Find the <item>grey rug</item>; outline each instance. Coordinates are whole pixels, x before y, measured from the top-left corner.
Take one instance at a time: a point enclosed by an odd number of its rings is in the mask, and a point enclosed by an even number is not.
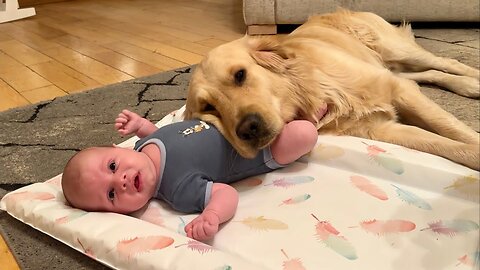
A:
[[[61,173],[65,163],[75,152],[86,147],[96,145],[108,145],[125,141],[114,131],[113,122],[116,116],[122,109],[127,108],[136,112],[155,122],[171,111],[185,104],[186,90],[193,66],[180,69],[104,87],[87,92],[59,98],[49,101],[0,113],[0,198],[9,191],[31,183],[42,182]],[[14,219],[4,212],[0,212],[0,230],[23,269],[107,269],[103,265]],[[450,57],[477,68],[479,67],[479,29],[424,29],[415,31],[419,43],[427,49],[441,56]],[[478,100],[465,98],[434,87],[423,86],[421,91],[477,131],[479,131],[479,121],[480,105]]]

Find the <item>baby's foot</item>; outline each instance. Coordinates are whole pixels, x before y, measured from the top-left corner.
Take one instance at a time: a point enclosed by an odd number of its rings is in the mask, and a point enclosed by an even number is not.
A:
[[[211,239],[218,231],[219,224],[220,222],[218,216],[212,212],[206,211],[186,225],[185,230],[188,237],[201,241]]]

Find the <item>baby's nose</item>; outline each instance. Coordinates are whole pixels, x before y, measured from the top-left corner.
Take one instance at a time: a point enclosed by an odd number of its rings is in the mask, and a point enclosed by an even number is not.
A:
[[[121,174],[119,178],[118,176],[117,183],[117,187],[121,190],[126,190],[127,186],[127,178],[126,174],[122,174],[122,176]]]

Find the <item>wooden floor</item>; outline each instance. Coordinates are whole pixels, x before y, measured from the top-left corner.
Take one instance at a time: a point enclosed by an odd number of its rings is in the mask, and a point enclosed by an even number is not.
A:
[[[246,30],[242,15],[242,0],[101,0],[74,0],[35,6],[37,15],[22,20],[0,24],[0,111],[30,104],[98,87],[189,65],[198,63],[210,49],[224,43],[243,36]],[[0,236],[0,264],[2,269],[19,269],[4,242]]]
[[[243,21],[241,0],[104,0],[73,0],[35,6],[37,15],[22,20],[0,24],[0,111],[86,90],[189,65],[198,63],[210,49],[224,43],[243,36],[246,28]]]

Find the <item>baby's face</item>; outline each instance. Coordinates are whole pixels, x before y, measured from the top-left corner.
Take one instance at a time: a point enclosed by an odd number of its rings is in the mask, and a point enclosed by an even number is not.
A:
[[[153,195],[158,180],[155,166],[152,161],[146,154],[129,149],[113,147],[109,148],[96,148],[89,150],[79,163],[79,167],[81,176],[81,185],[75,193],[73,200],[80,203],[90,209],[95,209],[98,211],[107,211],[121,213],[129,213],[139,209],[145,205]]]

